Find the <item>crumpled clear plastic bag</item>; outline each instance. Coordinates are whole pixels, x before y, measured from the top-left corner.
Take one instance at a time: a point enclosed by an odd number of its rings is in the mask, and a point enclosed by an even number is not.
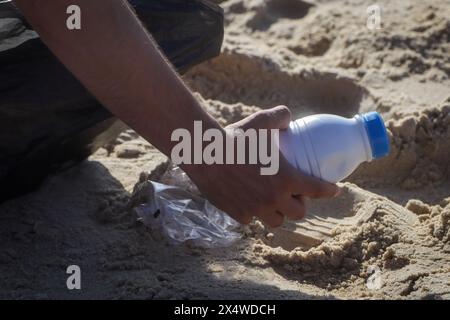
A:
[[[199,191],[186,174],[178,167],[171,166],[162,177],[160,182],[147,180],[144,187],[138,192],[145,192],[146,202],[135,207],[135,211],[145,224],[154,230],[158,230],[165,234],[172,243],[177,244],[188,242],[193,245],[206,248],[223,247],[229,246],[242,236],[237,230],[240,224],[225,213],[214,206],[208,201],[200,196]]]

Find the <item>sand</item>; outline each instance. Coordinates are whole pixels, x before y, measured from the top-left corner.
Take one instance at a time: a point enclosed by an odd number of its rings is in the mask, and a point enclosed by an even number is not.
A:
[[[184,78],[204,106],[223,124],[231,123],[257,110],[280,104],[288,105],[296,116],[327,112],[347,116],[371,110],[379,111],[386,120],[392,143],[392,152],[388,158],[363,165],[341,184],[344,193],[336,199],[311,201],[309,215],[301,222],[287,222],[279,229],[270,229],[257,220],[242,229],[243,239],[231,247],[218,250],[196,248],[188,245],[173,247],[157,232],[152,232],[138,220],[128,202],[141,173],[161,166],[151,177],[161,176],[166,158],[130,129],[122,133],[115,143],[100,150],[79,166],[49,178],[38,191],[0,205],[0,298],[99,298],[186,299],[207,298],[344,299],[348,298],[379,299],[446,299],[450,298],[450,70],[450,6],[448,1],[377,1],[382,9],[382,30],[366,29],[366,8],[373,2],[361,0],[334,1],[256,0],[230,0],[222,2],[226,17],[226,33],[222,55],[194,68]],[[72,264],[80,265],[82,274],[82,289],[69,291],[66,287],[66,268]]]

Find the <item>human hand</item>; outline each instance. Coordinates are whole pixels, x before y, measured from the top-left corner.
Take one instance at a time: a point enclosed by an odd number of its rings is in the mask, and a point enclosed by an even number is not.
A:
[[[315,198],[324,198],[336,196],[339,192],[339,188],[335,185],[302,173],[290,165],[280,152],[279,154],[279,171],[274,175],[261,175],[260,171],[261,165],[249,164],[191,165],[183,168],[195,183],[204,196],[213,204],[227,213],[236,220],[245,224],[250,223],[254,215],[272,227],[280,226],[285,218],[294,219],[302,219],[306,212],[304,197]],[[291,119],[291,114],[288,108],[284,106],[280,106],[257,112],[242,120],[227,127],[227,129],[234,129],[239,128],[245,130],[250,128],[259,129],[283,129],[287,128]]]

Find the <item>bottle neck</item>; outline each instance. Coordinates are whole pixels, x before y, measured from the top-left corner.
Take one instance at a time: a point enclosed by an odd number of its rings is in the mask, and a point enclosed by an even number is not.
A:
[[[356,120],[358,127],[358,129],[361,135],[363,141],[365,152],[366,157],[366,161],[369,162],[373,160],[372,151],[368,134],[365,126],[364,119],[359,115],[355,115],[354,118]]]

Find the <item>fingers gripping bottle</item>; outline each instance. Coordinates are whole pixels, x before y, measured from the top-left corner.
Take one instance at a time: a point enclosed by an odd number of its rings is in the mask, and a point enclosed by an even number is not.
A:
[[[280,151],[293,166],[305,173],[329,182],[334,183],[342,180],[351,174],[362,162],[380,158],[388,155],[390,147],[388,135],[382,117],[376,112],[371,112],[360,115],[356,115],[351,119],[329,114],[319,114],[309,116],[292,121],[287,129],[280,132]]]

